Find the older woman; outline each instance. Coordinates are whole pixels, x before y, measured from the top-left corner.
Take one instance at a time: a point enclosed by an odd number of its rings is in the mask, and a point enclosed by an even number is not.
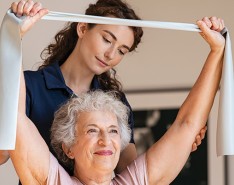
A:
[[[56,113],[52,129],[52,144],[59,158],[65,162],[65,164],[74,170],[74,176],[71,177],[59,164],[55,158],[49,151],[47,146],[34,125],[25,114],[25,86],[23,74],[21,80],[21,87],[19,107],[16,149],[13,151],[9,151],[11,159],[20,178],[23,184],[97,184],[129,184],[133,185],[142,184],[168,184],[173,181],[184,165],[191,151],[191,146],[194,141],[194,138],[205,125],[213,103],[214,98],[218,88],[221,76],[224,45],[225,41],[223,37],[219,32],[224,28],[223,20],[213,17],[209,19],[205,18],[197,22],[202,32],[201,34],[210,45],[211,50],[199,76],[191,91],[181,107],[176,119],[172,125],[161,139],[154,144],[148,151],[140,156],[133,162],[121,173],[112,179],[113,172],[118,162],[121,150],[125,147],[129,140],[129,130],[127,122],[127,108],[115,96],[110,93],[107,94],[100,91],[87,93],[71,100],[59,109]]]

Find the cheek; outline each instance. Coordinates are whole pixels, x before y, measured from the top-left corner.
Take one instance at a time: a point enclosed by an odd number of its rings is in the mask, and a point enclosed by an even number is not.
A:
[[[90,42],[89,44],[87,41],[86,46],[84,50],[86,52],[87,56],[88,56],[93,53],[96,53],[97,52],[97,48],[95,46],[96,44]]]
[[[86,53],[89,57],[90,53],[97,52],[98,48],[97,45],[98,47],[98,42],[97,44],[96,39],[93,39],[91,35],[89,39],[89,35],[88,35],[81,40],[82,44],[81,44],[82,46],[81,51],[85,53]]]
[[[92,139],[90,138],[84,138],[86,137],[82,138],[79,142],[78,140],[75,146],[74,151],[75,153],[83,155],[90,152],[91,151],[93,146],[94,146],[94,143]],[[81,149],[82,147],[82,151]]]
[[[116,57],[116,59],[111,61],[111,62],[110,66],[111,64],[111,68],[115,67],[116,66],[120,63],[121,63],[121,62],[123,58],[124,57]]]
[[[121,140],[120,136],[116,136],[113,141],[114,145],[115,148],[119,150],[121,149]]]

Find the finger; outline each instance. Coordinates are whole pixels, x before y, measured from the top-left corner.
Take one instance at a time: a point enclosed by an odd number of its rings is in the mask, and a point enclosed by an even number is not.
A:
[[[213,16],[210,18],[210,19],[212,23],[212,25],[211,29],[217,31],[222,31],[220,29],[220,25],[217,17]]]
[[[205,134],[207,130],[207,128],[203,128],[200,133],[201,140],[202,139],[206,138],[205,137]]]
[[[48,9],[44,8],[42,9],[38,12],[38,19],[39,19],[45,15],[48,14],[49,10],[48,12]]]
[[[11,8],[12,12],[16,14],[17,12],[17,10],[18,2],[14,2],[11,4]]]
[[[224,29],[225,25],[224,27],[224,21],[220,18],[218,18],[219,23],[220,27],[220,31]]]
[[[23,12],[25,13],[23,14],[28,16],[29,15],[32,8],[33,8],[34,2],[31,0],[29,0],[25,3]]]
[[[199,134],[197,137],[196,135],[196,144],[198,147],[201,143],[201,138]]]
[[[197,24],[201,31],[202,32],[199,32],[200,35],[206,40],[207,40],[206,36],[207,32],[208,34],[210,30],[209,26],[207,26],[207,23],[203,22],[205,21],[200,20],[196,22],[198,23]]]
[[[221,19],[221,23],[223,28],[225,28],[225,24],[223,19]]]
[[[42,17],[48,13],[48,9],[42,8],[44,9],[40,9],[40,10],[37,14],[32,17],[31,18],[32,22],[35,23],[36,22]]]
[[[21,16],[23,15],[24,6],[26,2],[27,1],[21,0],[18,4],[16,12],[16,16],[20,17]]]
[[[208,17],[204,17],[202,20],[210,29],[212,27],[212,23]]]
[[[37,14],[42,8],[42,4],[38,2],[36,2],[33,6],[30,12],[30,16],[33,16]]]
[[[192,148],[192,152],[196,151],[197,150],[197,146],[196,143],[193,143]]]

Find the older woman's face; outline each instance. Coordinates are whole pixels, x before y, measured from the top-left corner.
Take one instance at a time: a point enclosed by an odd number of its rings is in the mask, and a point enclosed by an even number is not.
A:
[[[77,124],[77,142],[71,150],[73,152],[75,160],[75,168],[80,174],[80,170],[87,170],[112,172],[115,168],[118,162],[120,153],[121,145],[119,126],[118,125],[116,116],[112,113],[108,112],[96,111],[86,112],[82,113],[79,117],[79,121]]]

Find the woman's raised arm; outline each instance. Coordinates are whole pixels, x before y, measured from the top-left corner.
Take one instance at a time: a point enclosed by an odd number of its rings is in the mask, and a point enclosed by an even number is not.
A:
[[[17,128],[16,143],[15,150],[9,150],[9,153],[14,166],[19,177],[22,183],[26,185],[37,184],[44,184],[47,178],[49,169],[49,157],[50,155],[49,150],[45,142],[42,138],[35,126],[25,114],[25,106],[26,94],[24,76],[22,72],[21,75],[20,90],[18,111]]]
[[[188,96],[181,107],[175,121],[162,138],[157,142],[147,151],[146,156],[149,184],[170,184],[182,169],[191,151],[191,146],[194,141],[194,138],[205,125],[209,115],[220,81],[222,69],[223,51],[224,51],[225,39],[220,33],[224,26],[223,20],[213,17],[209,18],[205,18],[197,22],[202,32],[201,35],[209,44],[211,49],[201,72],[197,80]]]

